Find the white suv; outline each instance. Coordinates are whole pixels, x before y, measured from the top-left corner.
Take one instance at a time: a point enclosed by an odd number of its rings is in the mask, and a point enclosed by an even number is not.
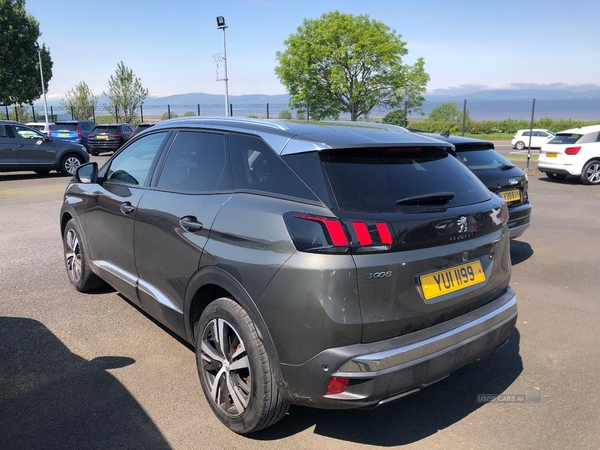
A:
[[[32,128],[36,129],[46,136],[49,136],[49,133],[50,129],[54,123],[38,122],[28,122],[30,123],[26,123],[26,125]]]
[[[531,148],[539,148],[546,143],[555,136],[555,132],[545,129],[532,129],[530,133],[530,129],[524,130],[518,130],[511,141],[513,148],[520,150],[529,147],[530,138],[531,133],[531,144]]]
[[[594,125],[567,130],[560,132],[550,141],[541,147],[538,163],[538,169],[543,172],[552,180],[560,180],[569,175],[579,176],[583,184],[595,185],[600,183],[600,125]]]

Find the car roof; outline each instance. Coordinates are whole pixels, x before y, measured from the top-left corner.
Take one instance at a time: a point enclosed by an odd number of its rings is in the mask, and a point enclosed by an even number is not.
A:
[[[153,133],[165,128],[195,128],[211,130],[234,131],[259,135],[264,139],[278,152],[287,154],[338,148],[372,147],[390,145],[404,145],[437,146],[443,143],[418,133],[412,133],[404,128],[393,125],[365,122],[333,121],[291,121],[247,118],[193,116],[166,120],[158,123],[153,127]]]
[[[555,133],[551,130],[547,129],[535,128],[534,128],[530,130],[533,131],[542,131]],[[529,127],[528,129],[521,129],[516,132],[525,132],[530,131]]]
[[[472,138],[462,136],[452,135],[447,136],[431,133],[421,133],[430,137],[448,142],[455,146],[456,151],[461,151],[479,149],[494,149],[494,144],[488,141]]]
[[[575,128],[562,131],[559,132],[559,134],[569,133],[574,134],[586,134],[600,131],[600,124],[596,125],[594,125],[582,127]]]

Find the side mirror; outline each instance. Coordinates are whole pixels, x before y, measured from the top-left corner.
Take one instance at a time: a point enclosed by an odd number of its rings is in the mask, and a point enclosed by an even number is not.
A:
[[[97,162],[92,162],[83,165],[78,168],[75,174],[75,178],[77,182],[90,184],[89,183],[93,184],[98,182],[98,166]]]

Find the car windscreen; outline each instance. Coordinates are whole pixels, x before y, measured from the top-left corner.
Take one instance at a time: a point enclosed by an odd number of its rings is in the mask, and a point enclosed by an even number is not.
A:
[[[455,158],[443,147],[433,147],[397,148],[386,147],[382,148],[364,148],[320,151],[319,155],[321,164],[328,180],[328,187],[338,209],[380,213],[409,212],[418,212],[421,206],[436,204],[446,208],[482,202],[490,198],[489,192],[472,172]],[[317,192],[323,192],[323,188],[317,185],[318,177],[311,175],[302,177]]]
[[[457,158],[471,170],[478,170],[499,169],[510,168],[515,165],[494,150],[487,149],[485,150],[459,151],[456,152]]]
[[[547,143],[550,144],[573,144],[577,142],[583,135],[582,134],[572,133],[559,133],[552,139]]]
[[[116,133],[120,130],[118,130],[118,126],[96,126],[92,132],[95,133]]]
[[[53,126],[52,131],[62,130],[75,131],[77,130],[77,123],[57,123]]]

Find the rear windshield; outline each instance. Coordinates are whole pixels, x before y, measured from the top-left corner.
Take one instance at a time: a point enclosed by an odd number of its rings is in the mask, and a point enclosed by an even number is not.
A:
[[[118,126],[96,126],[93,131],[94,133],[98,133],[109,132],[107,133],[113,132],[117,132],[118,130]]]
[[[76,131],[77,129],[78,124],[76,123],[58,123],[53,126],[52,130],[54,131],[59,130],[63,130]]]
[[[443,148],[431,147],[414,149],[398,148],[371,148],[322,151],[318,154],[328,182],[323,183],[317,173],[302,169],[309,164],[301,164],[300,159],[315,158],[307,153],[285,158],[307,184],[335,209],[382,213],[407,212],[419,212],[427,202],[441,201],[444,207],[454,207],[482,202],[490,199],[490,193],[472,172]],[[420,198],[430,198],[420,204]]]
[[[457,158],[466,165],[469,169],[474,170],[503,169],[513,167],[514,165],[500,154],[494,150],[488,149],[489,150],[467,151],[457,151]]]
[[[548,142],[550,144],[573,144],[577,142],[583,135],[581,134],[575,134],[577,133],[569,134],[571,133],[566,134],[558,133],[553,139]]]

